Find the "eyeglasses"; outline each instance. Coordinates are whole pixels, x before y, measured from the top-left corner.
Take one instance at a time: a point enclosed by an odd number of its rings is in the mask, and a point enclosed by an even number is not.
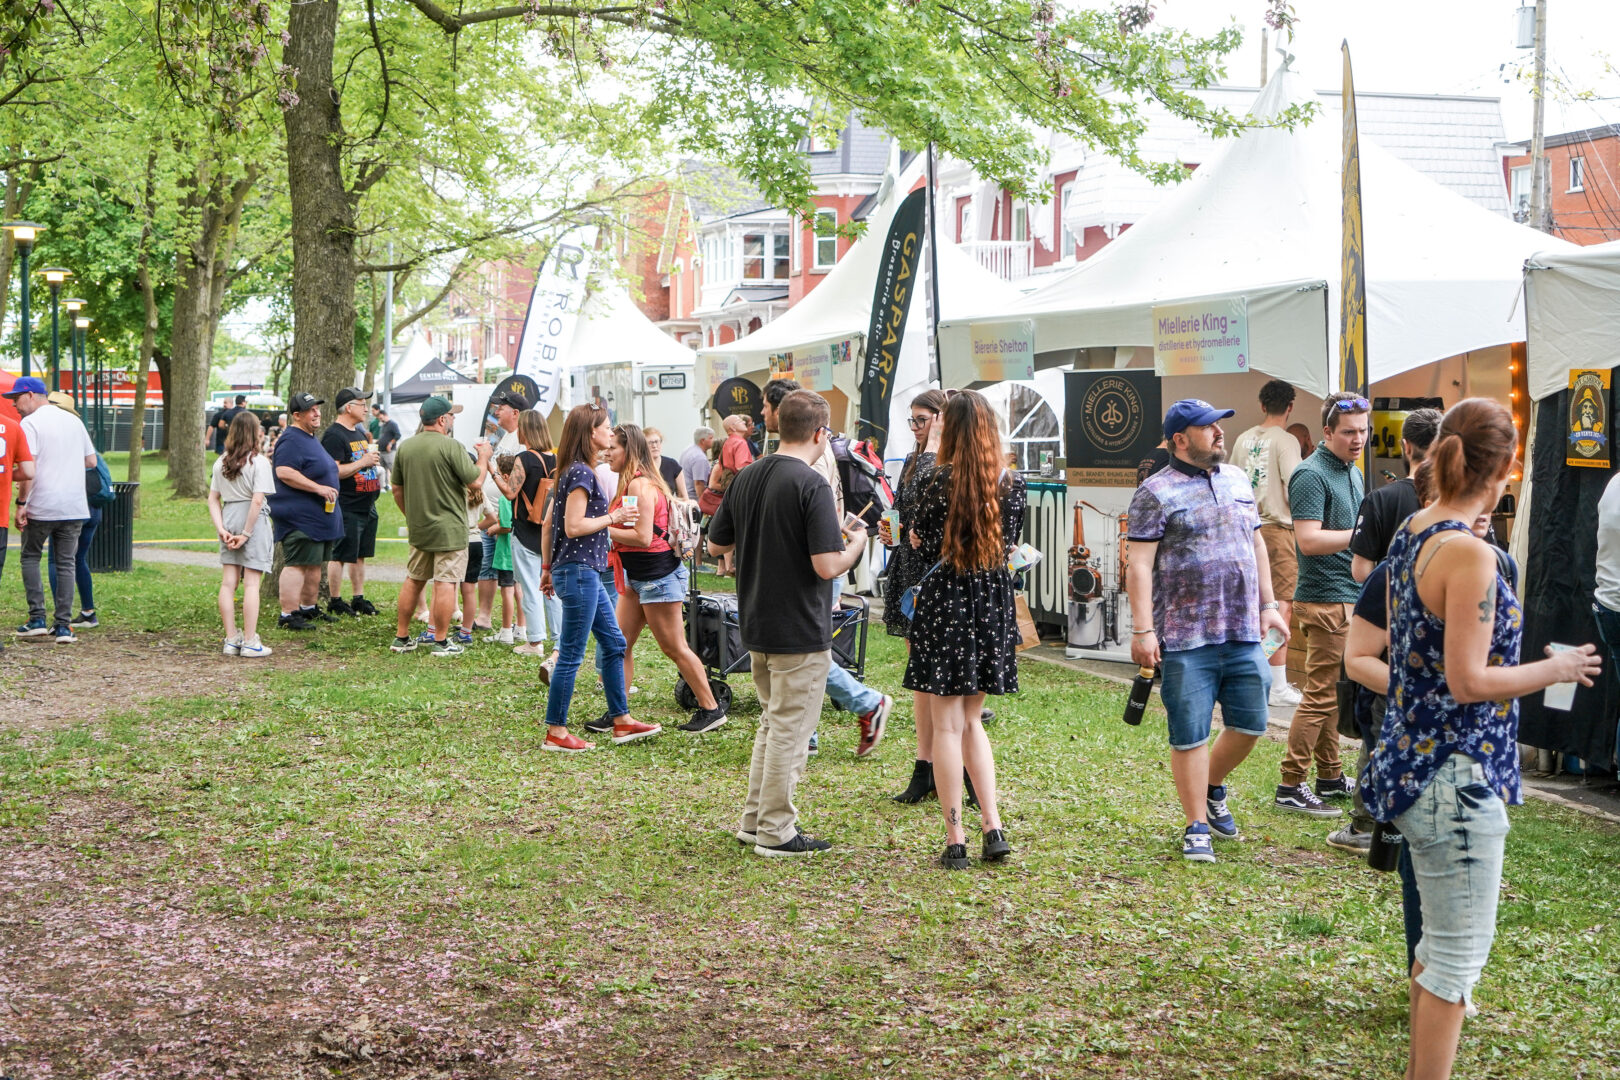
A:
[[[937,418],[937,414],[930,414],[929,416],[919,417],[914,416],[907,419],[907,423],[911,428],[915,429],[925,425]]]
[[[1332,403],[1332,407],[1342,412],[1357,412],[1370,410],[1370,404],[1367,399],[1359,396],[1354,396],[1337,400]]]

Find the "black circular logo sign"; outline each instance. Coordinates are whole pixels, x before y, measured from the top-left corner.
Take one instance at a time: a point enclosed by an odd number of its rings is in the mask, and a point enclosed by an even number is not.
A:
[[[1087,391],[1083,400],[1081,418],[1083,431],[1087,440],[1100,450],[1117,453],[1130,447],[1141,433],[1145,414],[1143,403],[1135,385],[1128,379],[1116,376],[1104,376],[1096,381]]]
[[[763,423],[763,395],[759,386],[745,378],[734,377],[722,381],[717,388],[713,400],[713,409],[721,420],[732,415],[749,415],[758,423]]]
[[[538,387],[534,379],[526,375],[512,375],[500,382],[499,390],[515,392],[523,396],[530,404],[531,408],[539,404],[539,394]]]

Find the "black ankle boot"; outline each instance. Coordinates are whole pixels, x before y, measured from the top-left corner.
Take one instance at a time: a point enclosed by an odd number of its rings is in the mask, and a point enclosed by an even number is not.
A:
[[[964,768],[963,776],[966,799],[966,806],[977,809],[979,805],[971,778]]]
[[[917,760],[908,787],[900,794],[893,797],[894,801],[904,804],[918,804],[936,791],[932,763],[927,761]]]

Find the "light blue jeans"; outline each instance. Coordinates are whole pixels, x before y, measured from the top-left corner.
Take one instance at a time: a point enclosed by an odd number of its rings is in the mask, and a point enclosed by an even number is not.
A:
[[[1442,765],[1411,807],[1395,819],[1411,857],[1421,903],[1422,935],[1414,954],[1425,970],[1416,978],[1420,986],[1446,1002],[1468,1001],[1487,960],[1493,942],[1504,848],[1509,825],[1503,802],[1486,783],[1481,765],[1466,755],[1454,752]]]
[[[826,681],[826,696],[838,709],[861,716],[878,707],[883,695],[859,682],[849,671],[841,667],[836,661],[831,662]]]
[[[552,567],[554,590],[563,605],[563,630],[559,643],[559,658],[550,679],[546,711],[546,724],[553,726],[565,726],[577,674],[583,663],[588,638],[595,637],[609,716],[616,717],[627,715],[629,711],[623,673],[623,659],[626,649],[626,641],[616,622],[613,600],[597,571],[578,563],[565,563]]]
[[[511,549],[514,572],[518,582],[527,640],[530,644],[540,644],[548,635],[554,640],[561,639],[562,603],[557,596],[544,596],[540,587],[542,572],[541,556],[514,540]]]

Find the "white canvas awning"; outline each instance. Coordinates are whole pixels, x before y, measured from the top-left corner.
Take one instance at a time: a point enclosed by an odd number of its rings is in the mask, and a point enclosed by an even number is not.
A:
[[[1534,401],[1568,388],[1570,370],[1607,369],[1620,365],[1620,241],[1583,248],[1562,248],[1537,253],[1524,267],[1528,328],[1527,387]]]
[[[1335,110],[1294,131],[1259,126],[1239,134],[1192,174],[1166,202],[1091,259],[1011,305],[982,305],[974,319],[947,318],[941,328],[942,352],[965,356],[972,321],[1033,318],[1038,363],[1064,364],[1076,348],[1153,345],[1153,306],[1213,298],[1247,298],[1251,366],[1320,397],[1336,386],[1341,242],[1341,123]],[[1519,297],[1524,259],[1559,242],[1475,205],[1438,185],[1366,139],[1360,140],[1370,374],[1373,382],[1470,350],[1524,340],[1524,313]],[[1285,65],[1257,99],[1250,116],[1266,122],[1291,104],[1320,101],[1299,76]]]
[[[630,363],[636,367],[694,365],[697,353],[673,339],[651,322],[630,297],[624,286],[615,278],[594,285],[583,304],[568,354],[569,366],[588,366],[610,363]]]

